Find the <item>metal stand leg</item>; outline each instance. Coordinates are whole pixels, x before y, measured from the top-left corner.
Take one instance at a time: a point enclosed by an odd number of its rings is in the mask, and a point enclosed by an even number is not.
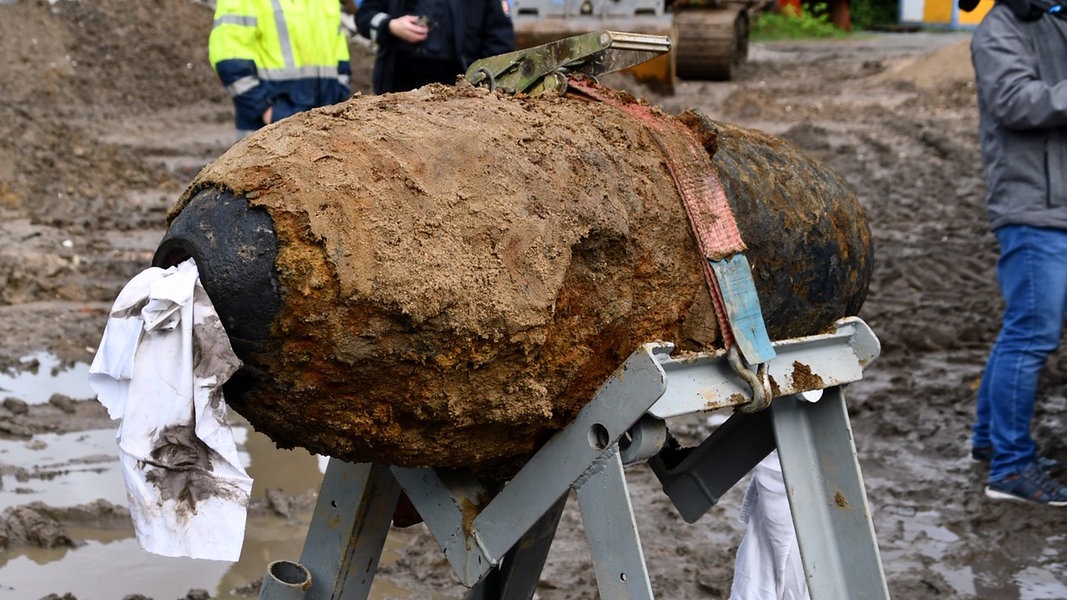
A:
[[[302,565],[288,561],[281,560],[270,563],[262,583],[258,600],[304,600],[306,591],[311,587],[311,573]]]
[[[495,570],[473,589],[466,600],[530,600],[534,595],[553,540],[565,507],[568,496],[564,494],[556,503],[516,544],[505,556],[500,567]]]
[[[778,398],[771,405],[779,454],[811,597],[815,599],[888,599],[889,595],[881,561],[841,387],[825,389],[822,399],[815,403],[807,402],[797,396]]]
[[[626,483],[621,458],[617,452],[602,460],[602,468],[592,473],[576,490],[583,521],[595,569],[600,597],[606,599],[651,600],[653,595]]]
[[[328,465],[300,561],[311,573],[312,584],[304,600],[361,600],[367,598],[401,490],[393,476],[387,468],[371,464],[352,464],[331,458]]]
[[[557,432],[536,452],[501,490],[490,498],[474,476],[467,471],[392,467],[392,472],[424,519],[463,585],[472,587],[497,566],[520,538],[555,505],[559,499],[600,469],[605,457],[618,461],[618,442],[662,395],[666,386],[665,376],[655,357],[659,345],[647,344],[632,354],[601,387],[567,427]]]

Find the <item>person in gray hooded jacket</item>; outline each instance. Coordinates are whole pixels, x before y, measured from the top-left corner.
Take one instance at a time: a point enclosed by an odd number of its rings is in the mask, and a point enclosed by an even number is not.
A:
[[[970,48],[976,73],[981,151],[987,187],[986,203],[989,222],[1001,250],[996,275],[1006,305],[1000,332],[989,357],[978,393],[976,421],[973,428],[972,457],[990,462],[987,497],[1067,507],[1067,489],[1053,476],[1063,466],[1056,460],[1039,454],[1031,434],[1039,374],[1049,355],[1058,348],[1067,307],[1067,19],[1057,16],[1046,0],[998,0],[973,34]]]

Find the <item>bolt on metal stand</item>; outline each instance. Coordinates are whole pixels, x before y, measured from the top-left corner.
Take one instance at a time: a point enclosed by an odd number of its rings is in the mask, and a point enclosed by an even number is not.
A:
[[[766,364],[774,398],[769,409],[749,414],[739,411],[696,447],[681,448],[669,435],[665,419],[749,403],[754,393],[732,367],[724,351],[671,358],[672,343],[649,343],[636,350],[599,389],[573,422],[557,433],[494,495],[470,472],[452,469],[406,468],[330,460],[299,563],[303,570],[271,568],[264,579],[261,597],[288,600],[355,600],[367,598],[401,490],[410,498],[472,600],[532,598],[569,492],[575,491],[602,598],[652,600],[653,593],[625,478],[623,466],[647,462],[684,520],[694,523],[773,449],[778,449],[812,599],[889,597],[844,401],[843,386],[861,379],[863,369],[878,357],[880,343],[862,320],[850,318],[839,321],[833,333],[775,342],[776,357]],[[280,581],[274,572],[308,572],[308,582]],[[821,390],[822,399],[811,403],[802,396]]]

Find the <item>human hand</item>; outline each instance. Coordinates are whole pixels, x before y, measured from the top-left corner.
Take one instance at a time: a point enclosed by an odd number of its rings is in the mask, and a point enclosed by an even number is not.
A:
[[[414,44],[420,43],[428,37],[429,28],[419,22],[419,17],[412,15],[406,15],[389,20],[389,31],[395,36],[407,42]]]
[[[262,115],[262,119],[265,125],[271,124],[272,120],[272,107],[268,107]]]

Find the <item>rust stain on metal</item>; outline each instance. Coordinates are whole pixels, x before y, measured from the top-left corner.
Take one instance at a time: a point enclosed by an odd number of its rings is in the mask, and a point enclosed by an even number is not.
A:
[[[768,380],[770,385],[771,391],[771,396],[775,398],[781,396],[781,389],[774,377],[768,375]]]
[[[491,499],[485,495],[479,495],[476,502],[469,498],[463,498],[460,503],[462,529],[468,537],[472,537],[474,532],[473,523],[484,507]]]
[[[823,380],[817,374],[813,373],[810,366],[795,360],[793,366],[792,379],[794,389],[802,391],[820,389],[825,387]]]
[[[838,491],[834,493],[834,501],[837,506],[841,508],[849,508],[849,504],[847,499],[842,492]]]

